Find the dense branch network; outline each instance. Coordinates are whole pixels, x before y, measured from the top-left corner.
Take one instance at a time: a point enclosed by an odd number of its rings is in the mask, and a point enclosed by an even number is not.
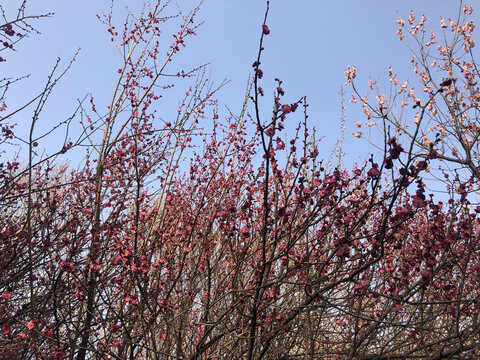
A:
[[[1,149],[16,141],[29,158],[26,163],[0,152],[0,358],[51,359],[471,359],[478,358],[480,340],[479,309],[480,243],[477,199],[478,181],[477,71],[475,63],[453,57],[458,45],[473,59],[472,22],[452,22],[453,46],[437,46],[440,55],[434,66],[445,73],[438,82],[434,79],[422,35],[425,19],[418,24],[411,13],[408,28],[421,49],[412,64],[426,95],[423,101],[390,73],[397,94],[390,100],[380,93],[375,106],[355,88],[356,67],[347,69],[346,76],[367,116],[366,127],[378,125],[383,136],[379,155],[351,168],[333,167],[321,159],[316,131],[309,126],[307,97],[290,100],[281,80],[276,78],[272,112],[263,110],[268,69],[261,68],[261,57],[274,33],[267,25],[269,2],[259,31],[260,44],[251,79],[239,113],[218,114],[217,88],[208,79],[202,66],[192,71],[175,68],[175,62],[187,40],[197,33],[196,9],[187,14],[165,15],[168,4],[159,1],[145,6],[138,15],[130,14],[128,21],[117,28],[111,12],[102,19],[114,47],[118,50],[120,64],[113,69],[118,75],[108,104],[102,106],[92,94],[80,102],[72,117],[58,124],[49,133],[62,133],[63,145],[49,156],[36,151],[45,139],[35,125],[60,76],[54,68],[43,91],[31,104],[35,105],[28,139],[20,140],[7,122],[24,113],[29,106],[7,115],[6,104],[1,106]],[[449,162],[460,165],[470,173],[443,172],[448,200],[428,194],[426,177],[438,166]],[[178,108],[158,116],[162,95],[181,80],[196,79],[188,86]],[[18,29],[30,29],[24,1],[17,17],[0,26],[6,38],[14,36]],[[61,162],[74,149],[88,149],[81,167],[75,170]],[[160,46],[161,27],[176,20],[178,26],[166,50]],[[395,100],[404,94],[399,108],[414,105],[414,117],[395,118]],[[77,120],[81,133],[72,140],[68,128]],[[455,145],[457,154],[450,154],[446,144]],[[399,19],[401,38],[406,25]],[[460,13],[468,16],[472,10],[468,6]]]

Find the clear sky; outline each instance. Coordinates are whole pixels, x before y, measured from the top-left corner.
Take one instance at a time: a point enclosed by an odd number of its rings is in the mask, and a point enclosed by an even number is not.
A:
[[[412,8],[418,16],[425,12],[430,29],[438,31],[440,16],[456,18],[460,2],[451,0],[340,0],[334,1],[312,0],[271,0],[268,24],[272,32],[266,39],[263,65],[265,89],[277,76],[283,80],[287,101],[293,101],[306,95],[310,104],[310,120],[320,134],[325,135],[325,154],[326,158],[339,135],[340,123],[340,88],[345,81],[344,71],[348,65],[356,64],[359,77],[356,83],[365,89],[369,76],[387,86],[387,73],[390,63],[401,79],[413,78],[409,61],[411,56],[405,42],[400,42],[395,34],[398,25],[394,22],[400,17],[406,18]],[[41,34],[32,36],[19,44],[17,53],[5,53],[8,62],[0,64],[1,77],[31,74],[30,78],[24,81],[11,91],[7,99],[11,108],[40,91],[57,57],[61,57],[65,65],[78,48],[82,49],[72,69],[59,85],[52,97],[41,120],[44,125],[56,123],[69,115],[77,105],[77,99],[91,92],[98,101],[97,107],[104,105],[110,96],[120,59],[109,39],[105,26],[98,21],[96,15],[109,10],[110,0],[43,0],[29,2],[27,14],[54,12],[53,17],[33,22]],[[196,37],[190,39],[171,69],[192,68],[204,63],[210,63],[211,78],[218,83],[225,78],[231,81],[218,96],[221,108],[226,105],[234,111],[239,110],[252,64],[256,56],[266,0],[205,0],[196,21],[204,21]],[[365,141],[352,139],[353,122],[363,119],[360,110],[349,104],[346,111],[348,125],[346,150],[354,161],[364,157],[371,149]],[[142,1],[115,0],[114,13],[118,27],[123,23],[126,5],[136,10]],[[172,102],[162,104],[163,117],[173,116],[178,103]],[[186,12],[199,2],[192,0],[178,0],[178,6]],[[265,115],[271,108],[271,97],[265,96]],[[5,9],[12,9],[20,0],[8,0]],[[176,28],[167,28],[164,33],[170,37]],[[172,0],[169,12],[174,13],[177,5]],[[29,121],[30,110],[24,113],[25,121]],[[478,19],[478,13],[474,13],[474,19]]]

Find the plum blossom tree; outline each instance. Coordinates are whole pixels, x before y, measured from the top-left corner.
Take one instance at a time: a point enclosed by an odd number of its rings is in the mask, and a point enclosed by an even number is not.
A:
[[[330,166],[321,159],[316,131],[309,126],[307,97],[290,98],[281,80],[276,78],[272,112],[263,112],[268,69],[261,68],[264,49],[273,33],[267,25],[269,4],[259,31],[260,43],[241,111],[220,116],[214,96],[217,92],[200,67],[192,71],[177,69],[172,64],[188,39],[196,34],[196,11],[174,17],[164,16],[166,5],[159,1],[145,7],[141,13],[118,27],[110,13],[103,19],[112,42],[119,50],[121,60],[111,102],[102,109],[93,96],[76,110],[83,130],[75,140],[68,140],[54,156],[37,155],[34,150],[43,137],[36,136],[34,124],[51,88],[47,87],[33,118],[25,166],[18,159],[1,161],[0,214],[0,358],[77,359],[401,359],[472,359],[478,356],[479,335],[477,286],[479,273],[478,210],[470,201],[477,182],[459,177],[448,201],[443,202],[427,194],[423,174],[441,158],[436,139],[431,146],[419,147],[419,129],[411,137],[398,130],[394,137],[385,132],[381,155],[351,169]],[[173,84],[171,76],[195,79],[175,113],[158,116],[155,106]],[[89,148],[82,168],[62,166],[58,159],[80,144]],[[167,52],[158,43],[163,22],[180,20]],[[387,122],[390,108],[371,108],[366,102],[365,110]],[[2,146],[16,137],[8,126],[2,134]],[[211,132],[201,129],[206,122],[211,121]],[[354,68],[346,74],[353,85]]]
[[[475,26],[471,17],[474,8],[460,4],[460,10],[456,19],[440,20],[441,35],[427,31],[425,14],[417,20],[412,10],[407,20],[399,19],[397,34],[403,42],[407,34],[413,41],[411,62],[416,81],[400,80],[391,67],[388,72],[391,85],[390,97],[381,91],[375,83],[369,82],[370,90],[376,90],[376,102],[372,102],[367,95],[362,95],[355,85],[356,67],[350,68],[345,72],[348,84],[352,85],[354,94],[351,101],[362,105],[367,121],[356,123],[356,127],[371,127],[376,126],[389,144],[393,141],[403,143],[414,163],[430,172],[430,180],[419,182],[416,194],[411,197],[413,207],[423,209],[413,217],[403,239],[413,237],[410,246],[394,245],[393,253],[400,251],[391,261],[390,271],[398,272],[391,279],[408,274],[404,279],[410,283],[405,289],[395,289],[396,294],[382,301],[398,308],[404,319],[398,324],[409,330],[403,339],[396,330],[386,337],[390,341],[382,346],[383,356],[373,355],[366,358],[406,358],[415,357],[436,358],[478,358],[478,293],[474,284],[478,282],[478,201],[478,105],[479,93],[476,79],[479,75],[477,69],[473,33]],[[432,193],[428,200],[424,190],[427,185],[443,190],[448,195],[435,198]],[[383,166],[394,174],[398,169],[387,158]],[[411,272],[412,267],[417,269],[418,284]],[[389,351],[400,352],[395,357]],[[361,138],[361,132],[353,134]]]

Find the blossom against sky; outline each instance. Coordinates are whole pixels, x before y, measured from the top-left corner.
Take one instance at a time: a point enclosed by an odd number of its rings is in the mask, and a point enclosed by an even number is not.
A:
[[[346,80],[344,70],[356,64],[357,84],[368,84],[369,77],[388,87],[388,70],[391,65],[399,79],[411,79],[413,75],[409,61],[411,55],[406,42],[400,42],[396,33],[398,17],[407,18],[411,9],[418,15],[425,13],[432,31],[440,30],[440,18],[457,17],[460,2],[443,0],[365,1],[346,0],[337,2],[302,0],[297,1],[273,0],[270,4],[270,12],[267,23],[271,32],[266,39],[262,65],[265,94],[264,100],[266,115],[271,108],[271,96],[275,77],[282,79],[287,101],[294,101],[305,95],[309,103],[311,125],[316,127],[320,136],[325,136],[326,158],[340,134],[341,102],[339,91]],[[80,47],[80,51],[72,68],[53,93],[41,120],[52,125],[69,116],[86,94],[93,94],[99,108],[108,102],[121,58],[110,41],[105,27],[96,16],[109,11],[111,2],[104,0],[48,0],[28,3],[27,14],[55,13],[52,17],[38,20],[33,24],[42,34],[33,34],[19,45],[16,52],[7,55],[7,62],[0,64],[3,75],[11,77],[32,74],[12,89],[7,99],[12,108],[40,92],[51,69],[59,56],[64,67]],[[266,2],[259,0],[231,1],[205,0],[196,19],[201,24],[197,36],[189,40],[176,59],[172,69],[191,69],[206,63],[210,78],[217,84],[226,79],[231,81],[218,94],[220,115],[227,105],[233,112],[240,110],[248,79],[252,72],[251,65],[256,56]],[[347,154],[350,148],[355,160],[365,157],[369,149],[365,143],[352,138],[356,122],[363,120],[361,110],[347,105]],[[138,11],[141,1],[114,0],[114,21],[119,27],[124,23],[126,5],[134,12]],[[198,5],[198,1],[180,0],[170,4],[166,11],[172,15],[179,9],[186,12]],[[166,117],[177,108],[178,99],[170,99],[163,104],[162,116]],[[177,29],[168,26],[163,33],[169,39]],[[17,1],[11,1],[4,7],[9,10]],[[358,146],[365,146],[365,152],[358,152]],[[350,89],[345,88],[347,104]],[[26,119],[32,113],[27,110]]]

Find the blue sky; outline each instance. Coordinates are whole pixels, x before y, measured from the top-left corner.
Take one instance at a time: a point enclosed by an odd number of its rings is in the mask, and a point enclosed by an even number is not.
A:
[[[340,88],[345,81],[344,71],[348,65],[357,65],[359,87],[365,89],[369,77],[387,85],[387,73],[390,63],[401,80],[412,79],[409,60],[411,56],[405,42],[400,42],[394,32],[399,26],[394,22],[400,17],[407,18],[411,8],[419,15],[426,13],[430,29],[438,31],[440,16],[456,18],[460,1],[441,0],[403,1],[357,0],[330,1],[310,0],[271,0],[268,24],[272,32],[265,40],[265,51],[262,66],[265,75],[262,86],[271,90],[275,76],[283,79],[287,102],[291,102],[306,95],[310,104],[310,121],[320,135],[325,135],[325,157],[329,156],[331,150],[340,133]],[[65,65],[79,47],[80,53],[73,67],[56,89],[41,119],[42,126],[48,127],[70,115],[77,105],[77,99],[91,92],[97,100],[97,108],[106,103],[110,96],[120,59],[111,43],[105,26],[98,21],[96,15],[109,10],[110,0],[46,0],[29,2],[27,14],[54,12],[53,17],[35,21],[35,27],[42,33],[20,42],[17,52],[5,54],[8,60],[0,65],[2,76],[32,75],[10,91],[7,98],[10,108],[39,92],[58,56]],[[240,110],[247,80],[252,70],[251,65],[256,56],[266,2],[261,0],[204,0],[196,21],[204,21],[196,37],[190,39],[180,53],[172,69],[191,68],[208,62],[212,79],[218,84],[225,78],[231,81],[218,95],[221,113],[225,105],[234,111]],[[372,148],[363,140],[352,139],[353,123],[364,118],[358,108],[348,104],[346,114],[348,123],[346,150],[351,161],[363,159]],[[123,23],[126,5],[136,11],[141,1],[115,0],[114,13],[118,27]],[[178,101],[172,99],[162,105],[162,117],[174,116]],[[178,7],[186,11],[197,5],[199,1],[179,0]],[[263,97],[265,117],[271,107],[271,97]],[[32,110],[28,108],[17,122],[24,121],[28,123]],[[169,13],[175,13],[177,4],[171,1]],[[177,28],[168,27],[164,30],[167,37]],[[20,1],[8,0],[7,10]],[[184,89],[192,82],[184,82]],[[345,88],[348,97],[351,89]]]

